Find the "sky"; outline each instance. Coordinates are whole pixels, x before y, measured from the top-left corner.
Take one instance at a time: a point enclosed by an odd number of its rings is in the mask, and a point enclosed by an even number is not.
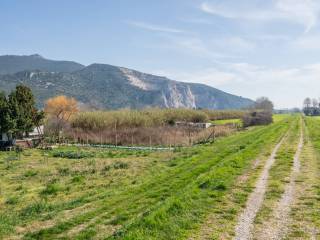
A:
[[[25,55],[38,53],[46,58],[60,60],[72,60],[87,65],[94,63],[104,63],[131,68],[141,71],[168,77],[178,81],[203,83],[230,93],[254,99],[260,96],[267,96],[272,100],[277,108],[301,107],[303,99],[307,97],[320,98],[320,0],[163,0],[159,1],[143,0],[28,0],[0,0],[0,55],[10,54]]]

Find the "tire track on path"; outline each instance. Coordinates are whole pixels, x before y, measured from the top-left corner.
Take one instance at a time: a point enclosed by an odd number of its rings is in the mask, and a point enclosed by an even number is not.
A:
[[[253,222],[257,213],[262,205],[267,186],[268,179],[269,175],[269,171],[272,165],[274,164],[276,155],[278,150],[286,138],[287,134],[286,134],[275,147],[272,152],[270,156],[267,160],[265,164],[262,172],[255,186],[254,191],[250,195],[247,202],[246,207],[240,216],[238,220],[238,224],[236,226],[235,231],[235,235],[234,240],[243,240],[252,239]]]
[[[290,210],[294,200],[295,194],[295,181],[298,174],[300,170],[300,156],[303,146],[304,139],[302,127],[301,123],[301,128],[300,137],[298,145],[297,150],[294,156],[292,169],[290,175],[290,179],[289,183],[285,186],[285,190],[280,200],[277,205],[277,206],[273,212],[271,220],[264,226],[261,237],[259,236],[260,239],[265,239],[276,240],[281,239],[285,237],[288,231],[289,217]]]

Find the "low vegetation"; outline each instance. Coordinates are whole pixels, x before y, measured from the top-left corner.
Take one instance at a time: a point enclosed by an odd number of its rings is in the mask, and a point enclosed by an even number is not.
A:
[[[320,211],[320,169],[319,161],[320,157],[320,117],[308,117],[304,119],[306,124],[305,133],[305,145],[301,157],[301,172],[296,180],[297,188],[297,200],[296,200],[291,213],[290,230],[288,234],[288,238],[293,239],[318,239],[320,236],[320,215],[316,213]]]
[[[267,125],[273,122],[272,113],[273,112],[265,111],[251,111],[243,116],[242,121],[243,126],[246,127],[258,125]]]
[[[155,109],[133,110],[124,109],[124,110],[100,112],[81,112],[74,116],[71,121],[71,126],[74,128],[78,128],[89,131],[94,130],[121,128],[150,127],[155,127],[173,125],[177,122],[194,122],[192,123],[206,122],[210,120],[231,119],[242,117],[244,113],[243,111],[224,111],[181,109]]]
[[[94,148],[61,147],[52,151],[36,150],[28,150],[23,153],[20,160],[12,160],[9,166],[5,163],[9,153],[0,153],[1,194],[0,203],[0,238],[47,239],[67,238],[72,239],[183,239],[197,231],[210,212],[219,219],[226,218],[235,220],[239,209],[238,205],[231,206],[231,210],[226,212],[220,211],[221,203],[233,193],[239,178],[265,149],[271,148],[289,128],[292,117],[267,126],[256,127],[218,140],[214,143],[181,150],[159,152],[127,150],[113,150]],[[244,204],[246,197],[239,196],[233,204]]]
[[[48,118],[46,126],[46,135],[53,141],[64,141],[66,140],[78,143],[89,143],[134,146],[132,145],[157,146],[188,146],[207,141],[213,136],[225,136],[234,131],[236,126],[220,126],[215,129],[206,129],[196,123],[204,123],[218,119],[228,119],[243,116],[244,111],[224,111],[181,109],[153,109],[131,110],[127,109],[108,111],[80,112],[72,106],[74,105],[74,100],[59,96],[59,97],[47,100],[46,109]],[[55,102],[53,108],[51,102]]]
[[[252,110],[243,115],[242,119],[242,123],[244,127],[246,127],[258,125],[267,125],[273,122],[273,104],[269,99],[265,97],[262,97],[257,99],[254,106]]]

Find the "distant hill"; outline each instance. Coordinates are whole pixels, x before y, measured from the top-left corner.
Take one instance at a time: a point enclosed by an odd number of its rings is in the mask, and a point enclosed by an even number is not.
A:
[[[0,74],[10,74],[26,70],[39,70],[51,72],[71,72],[82,69],[84,66],[78,63],[70,61],[62,61],[48,60],[37,54],[33,54],[35,55],[24,56],[8,55],[0,56]]]
[[[36,95],[38,106],[43,106],[44,101],[49,98],[60,94],[71,96],[86,105],[95,108],[104,109],[158,107],[167,108],[197,108],[220,109],[237,109],[247,107],[253,104],[252,100],[233,95],[214,88],[201,84],[180,82],[171,80],[165,77],[148,74],[125,68],[104,64],[93,64],[86,67],[78,63],[65,61],[54,61],[45,59],[37,55],[21,56],[26,62],[22,68],[22,60],[3,62],[6,59],[19,59],[19,56],[0,56],[0,89],[8,91],[14,88],[17,84],[22,83],[31,87]],[[29,69],[20,70],[29,66]],[[34,59],[41,59],[38,61]]]

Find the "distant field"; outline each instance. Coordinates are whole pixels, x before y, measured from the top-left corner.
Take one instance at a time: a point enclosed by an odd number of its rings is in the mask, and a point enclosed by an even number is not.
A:
[[[233,118],[229,119],[225,119],[217,120],[210,121],[214,124],[218,125],[233,124],[238,124],[240,127],[242,124],[242,122],[240,118]],[[290,114],[274,114],[273,117],[274,122],[278,122],[290,117]]]
[[[241,125],[242,124],[241,119],[237,118],[233,119],[228,119],[218,120],[212,121],[212,123],[217,125],[232,124],[237,124]]]
[[[196,236],[207,216],[212,213],[212,225],[220,223],[221,219],[230,219],[224,228],[216,229],[215,234],[232,234],[233,228],[236,218],[250,191],[246,186],[254,184],[255,174],[239,182],[239,177],[247,173],[252,173],[251,167],[257,158],[267,155],[296,118],[291,116],[282,122],[278,116],[276,123],[269,126],[257,127],[222,138],[211,144],[188,148],[178,149],[172,152],[156,152],[67,147],[59,148],[52,151],[28,150],[22,153],[20,160],[10,160],[10,153],[0,152],[1,195],[0,200],[0,238],[47,239],[185,239],[189,236]],[[231,196],[235,197],[235,203],[227,201]]]
[[[274,122],[278,122],[291,117],[290,116],[292,117],[294,115],[288,114],[273,114],[273,120]]]

